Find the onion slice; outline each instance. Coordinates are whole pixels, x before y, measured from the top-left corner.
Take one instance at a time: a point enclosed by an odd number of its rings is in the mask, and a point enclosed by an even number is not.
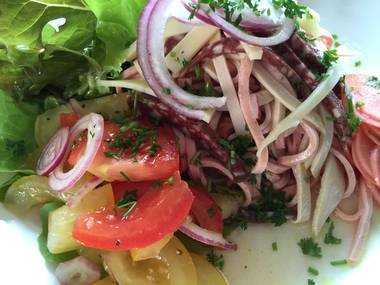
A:
[[[71,146],[76,139],[87,129],[87,142],[86,149],[83,156],[79,160],[75,166],[69,172],[63,172],[64,162],[64,158],[56,169],[53,171],[49,177],[49,186],[54,190],[61,192],[66,191],[79,181],[93,161],[102,142],[104,127],[104,120],[102,116],[94,113],[90,113],[79,120],[71,129],[68,145]],[[70,152],[66,151],[65,159]]]
[[[83,197],[84,197],[90,192],[103,182],[103,180],[95,176],[93,176],[88,182],[83,185],[75,192],[73,196],[70,197],[66,203],[66,205],[70,208],[74,208],[79,204]]]
[[[222,107],[225,103],[225,98],[221,97],[220,98],[202,97],[196,96],[185,91],[176,84],[171,77],[165,63],[164,50],[164,40],[165,28],[167,21],[173,14],[180,3],[175,1],[165,0],[151,0],[145,7],[141,16],[138,30],[139,34],[137,45],[138,53],[138,60],[145,78],[153,91],[162,102],[171,107],[181,114],[191,118],[204,120],[208,122],[210,119],[210,115],[207,111],[198,109],[217,108]],[[187,107],[191,105],[191,109]]]
[[[38,175],[42,176],[49,175],[63,160],[68,147],[69,139],[69,129],[67,126],[66,128],[62,128],[53,136],[45,147],[38,161],[37,165],[37,169],[36,171]]]
[[[293,19],[285,18],[282,26],[278,32],[271,36],[267,37],[259,37],[250,35],[239,29],[232,24],[228,22],[221,16],[218,13],[211,10],[209,11],[203,11],[208,13],[208,17],[212,20],[214,24],[223,30],[232,37],[240,41],[245,42],[252,45],[261,46],[272,46],[277,45],[284,42],[290,38],[293,33],[295,29],[295,20]],[[204,7],[202,4],[201,9]]]
[[[70,285],[87,285],[92,284],[101,278],[101,272],[97,265],[94,264],[84,257],[79,255],[78,257],[60,264],[58,266],[55,273],[57,278],[61,284]]]
[[[221,233],[219,233],[207,230],[202,228],[190,221],[186,221],[179,229],[181,232],[195,240],[208,245],[217,247],[223,249],[232,249],[236,250],[237,248],[237,244],[226,241],[223,237]]]

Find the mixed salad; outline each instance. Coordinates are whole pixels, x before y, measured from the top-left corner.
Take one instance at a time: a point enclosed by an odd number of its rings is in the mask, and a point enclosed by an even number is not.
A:
[[[380,204],[380,80],[375,76],[343,74],[340,57],[353,55],[350,50],[341,46],[337,37],[319,27],[319,14],[293,0],[148,0],[38,0],[3,0],[0,5],[0,199],[6,207],[22,215],[39,205],[43,230],[38,239],[39,248],[46,262],[56,267],[56,276],[62,284],[126,285],[131,284],[179,284],[184,285],[229,284],[222,273],[223,261],[217,250],[237,250],[239,245],[228,238],[232,231],[246,229],[248,223],[272,223],[275,227],[287,223],[310,223],[314,236],[319,236],[325,223],[329,228],[324,242],[337,245],[342,241],[333,235],[332,216],[358,225],[351,250],[340,265],[359,261],[369,230],[374,201]],[[320,249],[311,236],[298,242],[303,254],[320,257]],[[356,196],[357,212],[347,213],[341,205]]]

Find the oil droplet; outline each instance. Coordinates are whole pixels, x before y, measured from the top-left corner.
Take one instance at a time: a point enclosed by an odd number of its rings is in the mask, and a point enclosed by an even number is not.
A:
[[[176,252],[177,255],[182,255],[183,253],[183,251],[179,249],[177,249]]]

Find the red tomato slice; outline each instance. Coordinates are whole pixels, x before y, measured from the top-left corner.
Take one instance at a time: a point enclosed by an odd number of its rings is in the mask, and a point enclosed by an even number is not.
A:
[[[161,188],[157,188],[151,183],[133,183],[128,186],[127,190],[137,189],[138,195],[136,206],[126,218],[121,218],[119,212],[117,213],[111,210],[82,215],[76,220],[72,234],[73,238],[77,240],[84,245],[93,248],[105,250],[126,250],[134,248],[143,248],[148,246],[161,239],[166,235],[175,231],[180,227],[189,213],[194,197],[187,184],[181,180],[179,172],[177,171],[171,184],[163,184]]]
[[[220,209],[210,194],[200,187],[191,187],[191,190],[195,197],[191,210],[191,214],[195,219],[198,224],[203,228],[216,232],[222,232],[223,228],[223,220],[222,213]]]
[[[71,127],[74,126],[79,119],[79,117],[76,113],[72,112],[73,113],[60,113],[60,122],[61,128],[67,127]]]
[[[380,127],[380,114],[379,110],[380,106],[380,90],[375,87],[369,83],[370,76],[364,75],[352,74],[354,75],[346,75],[345,78],[346,87],[352,98],[354,106],[360,106],[355,108],[355,114],[364,122],[376,127]]]
[[[333,46],[334,42],[334,39],[331,37],[327,35],[321,35],[319,38],[320,41],[325,45],[327,49],[329,49]],[[313,37],[311,34],[311,38]]]
[[[138,182],[141,181],[148,181],[162,179],[166,178],[179,169],[179,154],[177,149],[175,135],[170,129],[160,127],[155,129],[158,131],[156,144],[160,146],[152,157],[150,153],[150,147],[152,146],[151,137],[147,137],[135,156],[131,156],[131,150],[135,144],[134,142],[125,151],[123,156],[119,159],[112,157],[107,157],[104,153],[119,153],[121,148],[110,148],[110,143],[114,142],[120,132],[120,126],[110,121],[106,121],[104,130],[103,141],[93,162],[88,170],[91,173],[107,181],[125,181],[125,175],[132,181]],[[68,159],[69,165],[74,165],[84,152],[86,144],[86,136],[82,136],[84,137],[74,146]],[[153,129],[153,127],[146,123],[140,121],[139,125]],[[129,131],[122,134],[125,138],[131,137],[132,133]]]

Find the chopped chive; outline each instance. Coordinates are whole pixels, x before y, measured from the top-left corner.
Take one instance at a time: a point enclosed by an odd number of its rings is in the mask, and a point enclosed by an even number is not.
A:
[[[190,160],[190,162],[189,160],[190,164],[194,165],[198,165],[199,163],[199,159],[201,152],[202,151],[197,151]]]
[[[358,60],[360,61],[357,61],[354,63],[355,67],[360,67],[362,65],[362,61]]]
[[[162,182],[158,180],[153,182],[153,187],[156,188],[161,188],[162,186]]]
[[[162,92],[166,95],[171,95],[171,89],[166,87],[165,86],[162,90]]]
[[[313,274],[311,275],[318,276],[319,275],[319,271],[318,270],[314,268],[309,266],[308,269],[308,273]]]
[[[338,260],[332,261],[329,263],[333,266],[336,266],[347,265],[348,263],[349,262],[345,259],[341,259],[343,260]]]
[[[212,181],[209,181],[207,185],[207,191],[210,193],[214,192],[214,186]]]
[[[130,182],[131,181],[129,177],[122,171],[120,171],[120,173],[127,182]]]
[[[207,211],[207,213],[209,217],[213,217],[215,214],[215,210],[213,208],[209,208]]]
[[[195,75],[197,80],[200,80],[201,78],[201,68],[199,64],[196,64],[195,67]]]
[[[170,176],[165,182],[164,184],[169,185],[171,185],[172,187],[174,180],[174,176]]]
[[[278,251],[278,247],[277,242],[273,242],[272,245],[272,250],[274,251]]]

